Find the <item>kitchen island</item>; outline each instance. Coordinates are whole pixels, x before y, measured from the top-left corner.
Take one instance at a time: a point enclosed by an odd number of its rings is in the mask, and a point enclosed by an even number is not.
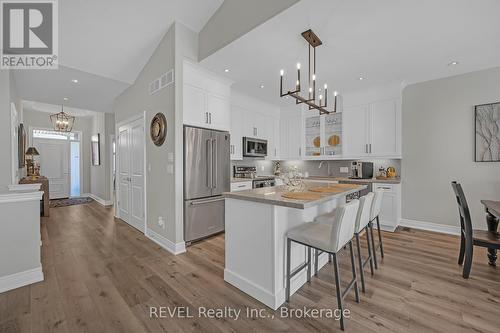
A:
[[[285,186],[279,186],[224,193],[225,198],[225,261],[224,280],[273,309],[276,309],[285,302],[285,250],[286,246],[285,235],[288,230],[305,222],[312,222],[316,216],[330,212],[345,201],[347,195],[366,189],[364,185],[305,182],[305,187],[300,191],[310,198],[302,199],[292,199],[283,197],[290,195]],[[292,270],[302,264],[307,256],[305,246],[294,243],[292,247]],[[291,294],[297,291],[307,280],[307,271],[303,270],[291,279]],[[327,254],[321,254],[318,263],[320,268],[328,262]]]

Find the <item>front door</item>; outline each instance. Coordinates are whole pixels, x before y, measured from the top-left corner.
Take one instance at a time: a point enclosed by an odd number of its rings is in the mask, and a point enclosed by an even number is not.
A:
[[[40,154],[39,158],[40,164],[40,174],[48,178],[49,182],[49,195],[50,199],[66,198],[69,197],[69,145],[69,141],[65,140],[51,139],[33,138],[33,144]]]
[[[118,205],[120,218],[132,226],[143,232],[145,231],[144,212],[145,210],[144,203],[144,131],[143,120],[140,119],[119,127],[118,132],[117,146],[118,170],[118,182],[119,186],[118,193]]]

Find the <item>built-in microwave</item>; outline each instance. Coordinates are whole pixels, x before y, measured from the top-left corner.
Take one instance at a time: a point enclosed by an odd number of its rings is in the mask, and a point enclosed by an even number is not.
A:
[[[248,157],[263,157],[267,156],[267,144],[268,146],[267,140],[258,139],[254,138],[247,137],[243,137],[243,156]]]

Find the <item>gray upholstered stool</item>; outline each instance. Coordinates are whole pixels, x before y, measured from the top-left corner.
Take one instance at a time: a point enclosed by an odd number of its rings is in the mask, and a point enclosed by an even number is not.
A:
[[[374,192],[374,197],[371,208],[370,217],[370,221],[369,225],[371,236],[372,242],[373,258],[374,264],[376,269],[378,269],[376,249],[380,248],[380,252],[382,259],[384,256],[382,238],[380,226],[379,216],[381,209],[382,201],[384,193],[384,189],[379,189]],[[377,225],[379,242],[376,246],[373,235],[373,222],[376,220]]]
[[[329,253],[333,256],[334,273],[336,286],[336,292],[338,308],[341,314],[340,323],[341,329],[344,329],[343,307],[342,302],[348,292],[354,287],[356,302],[359,302],[359,294],[352,241],[354,235],[355,225],[359,204],[359,200],[352,200],[351,202],[342,205],[337,208],[332,216],[332,223],[329,224],[316,222],[305,223],[289,230],[287,233],[286,270],[286,301],[289,302],[290,294],[290,278],[306,267],[308,267],[308,281],[310,281],[311,265],[311,248]],[[353,277],[344,291],[341,290],[337,253],[346,245],[349,245],[350,251],[352,271]],[[290,259],[292,241],[306,246],[308,250],[308,261],[292,272],[290,271],[291,257]]]
[[[370,216],[373,198],[375,193],[371,192],[366,195],[360,198],[360,203],[356,220],[354,235],[355,235],[356,243],[358,254],[358,259],[360,274],[362,291],[365,292],[364,268],[369,262],[372,276],[374,274],[373,267],[372,247],[373,239],[370,240],[370,236],[368,230],[368,226],[370,222]],[[368,257],[364,261],[361,253],[360,242],[360,234],[364,231],[366,231],[367,242],[368,248]]]

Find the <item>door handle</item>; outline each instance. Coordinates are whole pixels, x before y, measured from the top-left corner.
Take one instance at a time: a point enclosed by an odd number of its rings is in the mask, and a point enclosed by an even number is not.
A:
[[[370,142],[369,147],[369,152],[372,153],[372,145]]]
[[[189,204],[193,206],[196,205],[205,204],[210,203],[217,202],[225,200],[225,199],[223,196],[222,198],[212,199],[207,200],[193,201]]]
[[[211,139],[207,139],[206,142],[207,160],[206,158],[207,168],[207,187],[211,188],[212,186],[212,178],[211,180],[212,174],[212,154],[211,143]]]
[[[216,188],[217,186],[217,173],[218,169],[217,160],[217,141],[216,139],[212,139],[213,142],[212,147],[212,161],[214,166],[212,171],[213,177],[212,184],[213,188]]]
[[[208,112],[205,112],[205,123],[209,124],[208,123]]]
[[[211,118],[211,113],[208,113],[209,117],[209,124],[211,124],[212,123]]]

